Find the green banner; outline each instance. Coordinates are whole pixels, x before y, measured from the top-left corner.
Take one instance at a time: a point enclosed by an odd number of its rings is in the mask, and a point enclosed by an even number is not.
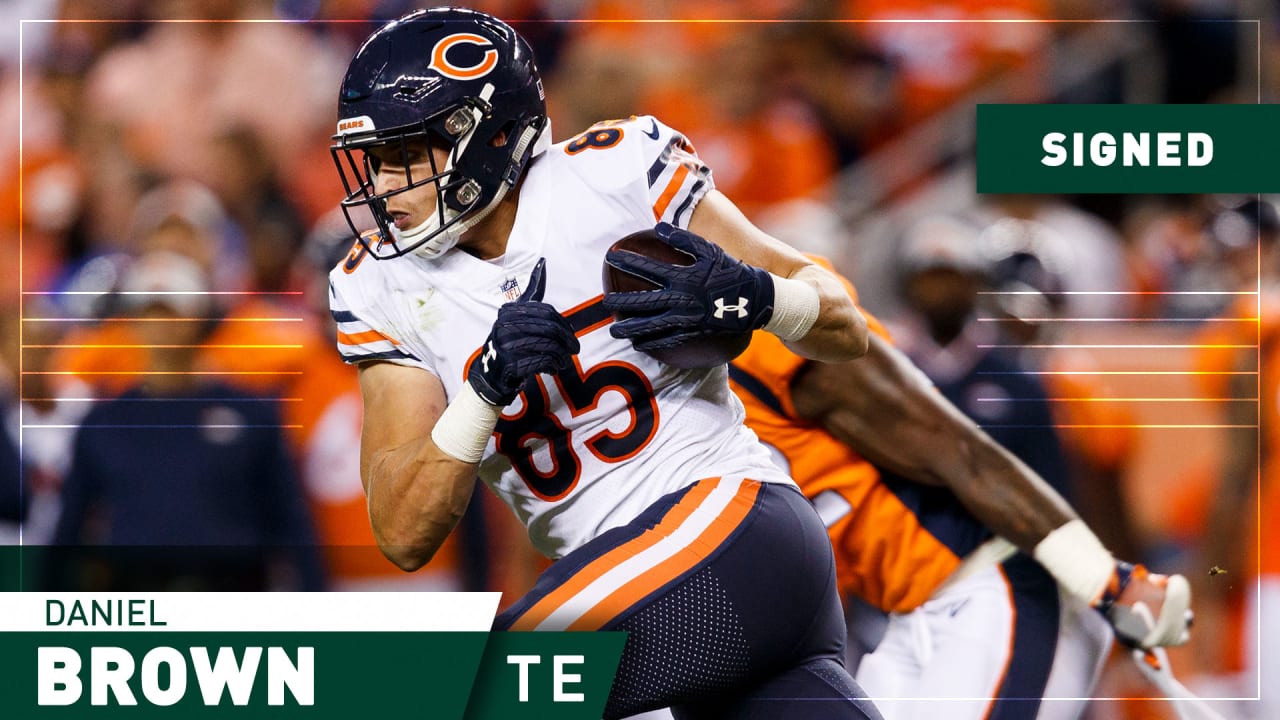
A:
[[[979,105],[977,112],[977,191],[983,193],[1280,193],[1280,105]]]
[[[11,632],[0,635],[0,696],[4,698],[4,717],[13,720],[188,717],[193,718],[430,718],[434,720],[512,720],[550,718],[599,720],[626,637],[621,633],[351,632],[63,632]]]
[[[552,719],[581,720],[599,720],[609,693],[626,638],[622,632],[495,632],[490,635],[464,720]]]

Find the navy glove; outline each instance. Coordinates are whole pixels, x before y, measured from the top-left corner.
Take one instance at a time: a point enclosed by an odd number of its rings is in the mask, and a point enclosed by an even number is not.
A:
[[[541,301],[545,290],[545,259],[540,259],[532,271],[527,289],[516,300],[502,305],[480,354],[471,365],[468,372],[468,380],[478,395],[493,406],[504,407],[512,402],[528,379],[539,373],[553,374],[570,366],[572,356],[579,352],[580,345],[570,324],[554,307]]]
[[[607,293],[603,300],[604,307],[612,312],[635,316],[610,325],[612,337],[632,340],[635,348],[645,352],[673,347],[698,337],[717,334],[741,334],[760,328],[767,323],[773,312],[774,290],[773,279],[766,270],[748,265],[725,254],[720,247],[688,231],[664,222],[655,226],[656,235],[666,244],[693,257],[693,265],[674,265],[634,253],[614,250],[607,253],[606,262],[618,269],[654,283],[660,288],[650,291]]]

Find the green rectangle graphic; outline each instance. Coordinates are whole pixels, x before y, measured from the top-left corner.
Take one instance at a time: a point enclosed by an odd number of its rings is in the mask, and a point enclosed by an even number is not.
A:
[[[5,720],[72,720],[102,718],[288,719],[337,720],[388,718],[447,720],[598,720],[605,705],[626,637],[622,632],[541,633],[467,632],[93,632],[48,631],[0,633],[0,696]]]
[[[988,193],[1280,193],[1280,105],[979,105],[977,119],[977,191]]]
[[[4,717],[19,720],[98,718],[309,718],[412,717],[424,707],[433,708],[433,717],[461,719],[487,639],[487,633],[267,633],[135,632],[19,632],[5,634],[0,652],[0,696],[5,697]]]

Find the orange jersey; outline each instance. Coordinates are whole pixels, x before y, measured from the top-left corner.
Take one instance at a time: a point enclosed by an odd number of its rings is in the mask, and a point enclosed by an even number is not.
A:
[[[797,417],[789,396],[790,382],[807,361],[788,350],[774,335],[758,331],[746,352],[731,363],[731,386],[746,407],[746,424],[784,459],[791,474],[807,497],[814,501],[828,527],[836,561],[838,581],[842,594],[853,594],[888,612],[908,612],[921,605],[951,575],[964,557],[986,538],[985,530],[968,516],[948,492],[885,474],[820,427]]]
[[[789,473],[818,509],[827,526],[835,557],[838,584],[843,595],[855,595],[887,612],[908,612],[920,606],[955,571],[962,559],[990,534],[961,507],[950,491],[915,483],[882,471],[819,426],[797,416],[790,394],[791,382],[808,361],[792,352],[774,334],[756,332],[748,349],[730,364],[731,386],[746,408],[746,424],[785,461]],[[872,333],[888,338],[883,324],[865,312]],[[819,256],[811,258],[831,271],[831,264]],[[846,289],[856,301],[856,290],[845,280]]]

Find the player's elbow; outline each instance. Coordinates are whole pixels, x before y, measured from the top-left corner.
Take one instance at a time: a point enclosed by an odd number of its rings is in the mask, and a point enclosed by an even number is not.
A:
[[[384,556],[397,567],[404,572],[414,572],[427,564],[434,554],[434,549],[420,544],[414,544],[406,539],[388,538],[380,534],[378,538],[379,547]]]
[[[462,516],[466,506],[462,504],[458,506],[441,506],[434,512],[426,515],[416,514],[410,515],[399,513],[372,517],[374,536],[384,556],[403,571],[413,572],[428,564]]]
[[[387,515],[372,514],[371,518],[373,534],[379,548],[385,557],[404,572],[413,572],[424,566],[434,555],[440,543],[433,541],[433,534],[417,519],[395,514]]]
[[[384,553],[392,563],[401,570],[407,573],[415,572],[427,564],[429,558],[419,553],[389,554],[384,549]]]
[[[850,306],[852,317],[849,322],[849,332],[848,330],[850,349],[850,360],[860,358],[868,353],[870,332],[866,318],[857,310],[856,306]]]
[[[828,317],[823,335],[828,339],[824,344],[822,362],[844,362],[860,358],[868,352],[869,344],[869,331],[866,319],[853,303],[845,298],[845,302],[841,302],[825,313]]]

